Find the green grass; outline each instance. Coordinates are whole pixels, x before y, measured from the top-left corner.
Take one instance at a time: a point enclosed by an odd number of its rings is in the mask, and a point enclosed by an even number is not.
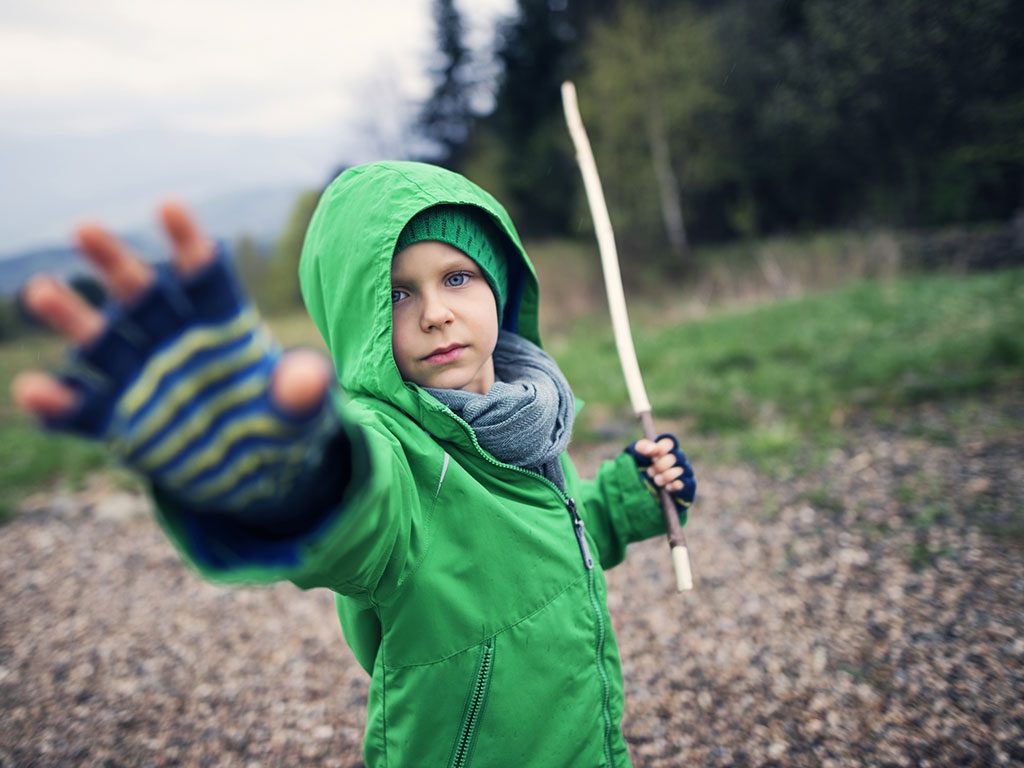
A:
[[[703,320],[654,326],[650,321],[632,329],[638,356],[656,417],[681,421],[695,434],[723,438],[735,458],[749,460],[789,458],[802,447],[823,448],[838,441],[842,425],[852,417],[865,416],[885,422],[909,406],[927,401],[964,402],[1024,384],[1024,270],[967,276],[931,275],[881,281],[860,281],[833,292],[710,316]],[[591,409],[600,419],[622,411],[627,397],[606,316],[579,323],[557,344],[556,355],[580,397],[592,407],[581,414],[581,433],[595,435],[600,427],[586,413]],[[657,308],[644,307],[644,318],[657,316]]]
[[[698,320],[681,321],[677,305],[685,298],[631,299],[634,339],[656,418],[679,424],[688,434],[715,442],[716,459],[751,461],[772,471],[798,472],[842,438],[842,427],[855,417],[896,422],[904,409],[927,400],[955,404],[968,420],[983,397],[1020,389],[1024,381],[1024,269],[968,276],[935,275],[853,283],[839,290],[739,311],[720,311]],[[37,336],[0,346],[0,519],[28,493],[58,483],[75,485],[90,471],[113,466],[100,449],[74,438],[44,434],[14,410],[6,393],[15,371],[31,367],[50,367],[61,361],[61,346],[54,340]],[[589,295],[565,317],[550,317],[548,345],[586,406],[580,417],[577,440],[587,440],[635,429],[603,299],[593,295],[593,277],[576,264],[573,275],[589,284]],[[295,315],[271,323],[287,343],[319,343],[308,317]],[[567,304],[572,288],[563,281],[560,304]]]

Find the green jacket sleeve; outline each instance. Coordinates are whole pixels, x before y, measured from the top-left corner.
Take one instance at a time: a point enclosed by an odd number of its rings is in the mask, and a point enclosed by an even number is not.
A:
[[[302,588],[327,587],[338,593],[364,597],[374,593],[388,568],[399,568],[420,503],[402,445],[393,434],[370,423],[359,425],[346,413],[344,422],[351,444],[351,480],[339,505],[304,529],[288,536],[272,535],[244,523],[235,517],[193,513],[154,492],[158,520],[182,556],[206,579],[221,583],[266,583],[289,580]]]
[[[624,452],[602,463],[593,479],[581,481],[580,499],[581,513],[587,529],[596,543],[602,568],[608,569],[624,561],[628,544],[664,534],[665,528],[659,501],[640,477],[635,462]]]

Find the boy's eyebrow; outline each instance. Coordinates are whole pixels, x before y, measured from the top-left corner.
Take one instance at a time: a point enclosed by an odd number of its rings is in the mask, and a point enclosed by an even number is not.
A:
[[[482,276],[483,274],[482,268],[470,257],[460,252],[457,254],[446,255],[445,259],[437,264],[437,273],[446,273],[455,270],[473,271]],[[396,282],[407,282],[410,277],[403,275],[400,271],[396,272],[392,263],[391,278],[392,285]]]

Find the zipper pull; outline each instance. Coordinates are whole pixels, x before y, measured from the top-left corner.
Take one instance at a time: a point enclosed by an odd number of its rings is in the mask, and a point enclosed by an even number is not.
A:
[[[567,501],[567,506],[571,517],[575,535],[580,549],[584,564],[587,570],[593,569],[594,563],[584,532],[584,522],[578,513],[574,499],[570,498]]]

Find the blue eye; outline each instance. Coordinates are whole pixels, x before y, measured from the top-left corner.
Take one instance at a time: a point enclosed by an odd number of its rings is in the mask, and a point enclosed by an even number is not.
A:
[[[398,302],[407,295],[405,291],[400,290],[392,290],[391,295],[392,302],[393,304]]]
[[[451,287],[460,287],[470,280],[470,275],[467,273],[456,273],[449,276],[446,282]]]

